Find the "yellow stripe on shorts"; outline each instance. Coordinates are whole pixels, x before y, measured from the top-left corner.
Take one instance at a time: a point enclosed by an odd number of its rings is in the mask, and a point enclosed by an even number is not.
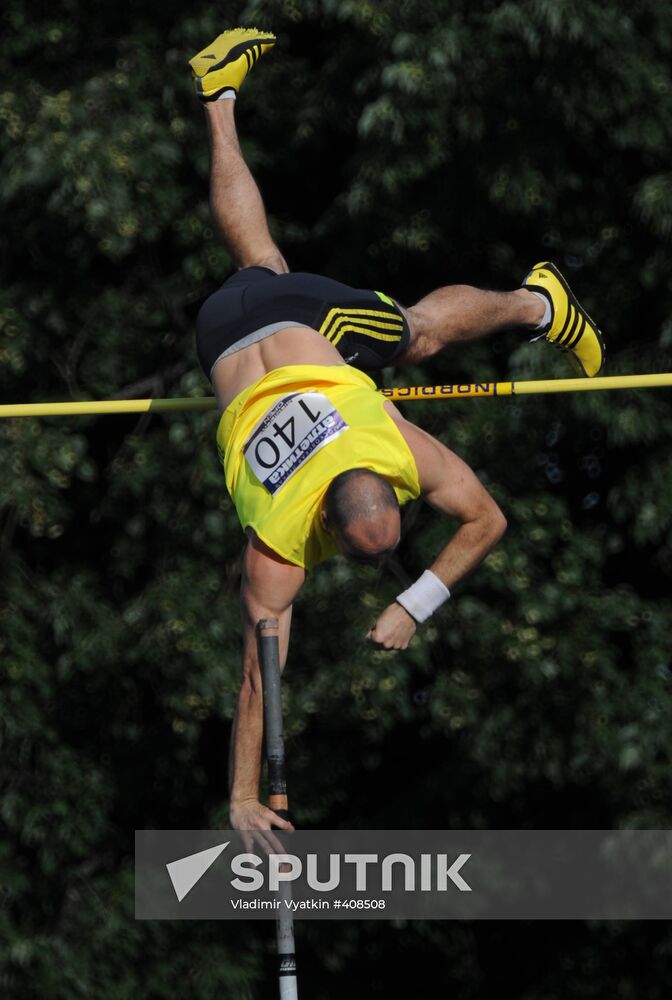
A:
[[[319,332],[332,343],[336,344],[346,332],[351,331],[377,340],[396,341],[400,339],[404,328],[404,321],[402,317],[387,312],[357,308],[350,309],[334,307],[328,313],[320,328]],[[388,334],[382,332],[383,330],[396,331]]]

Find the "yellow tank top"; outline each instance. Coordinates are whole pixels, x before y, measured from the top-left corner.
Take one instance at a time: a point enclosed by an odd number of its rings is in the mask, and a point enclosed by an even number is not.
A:
[[[407,443],[384,408],[385,400],[368,376],[344,364],[332,366],[293,365],[274,370],[238,395],[223,413],[217,429],[217,449],[224,466],[227,487],[235,505],[243,530],[250,527],[268,547],[290,562],[309,569],[338,552],[332,537],[324,530],[320,518],[321,502],[330,483],[337,474],[352,468],[366,468],[383,475],[391,484],[401,505],[419,496],[420,490],[416,465]]]

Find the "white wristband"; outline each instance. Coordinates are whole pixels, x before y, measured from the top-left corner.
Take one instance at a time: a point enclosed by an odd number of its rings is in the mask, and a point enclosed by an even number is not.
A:
[[[426,570],[418,580],[404,592],[397,596],[396,600],[418,623],[422,623],[432,615],[450,596],[450,591],[436,575],[430,570]]]

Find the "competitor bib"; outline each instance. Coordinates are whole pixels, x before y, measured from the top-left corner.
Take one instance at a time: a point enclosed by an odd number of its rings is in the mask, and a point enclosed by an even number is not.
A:
[[[348,429],[348,425],[333,404],[324,394],[314,391],[289,394],[279,399],[256,425],[245,444],[243,452],[249,468],[270,494],[274,494],[319,450]]]

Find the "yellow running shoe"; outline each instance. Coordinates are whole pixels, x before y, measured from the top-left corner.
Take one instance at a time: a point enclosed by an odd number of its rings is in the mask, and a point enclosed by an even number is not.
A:
[[[249,71],[258,59],[274,45],[276,40],[274,34],[251,28],[236,28],[222,33],[208,46],[189,61],[198,94],[202,101],[216,101],[228,92],[237,93]]]
[[[582,374],[591,377],[597,376],[604,366],[605,348],[601,332],[578,302],[558,268],[550,262],[536,263],[523,282],[523,287],[542,294],[550,302],[552,310],[551,320],[540,334],[557,348],[570,353],[569,359]]]

